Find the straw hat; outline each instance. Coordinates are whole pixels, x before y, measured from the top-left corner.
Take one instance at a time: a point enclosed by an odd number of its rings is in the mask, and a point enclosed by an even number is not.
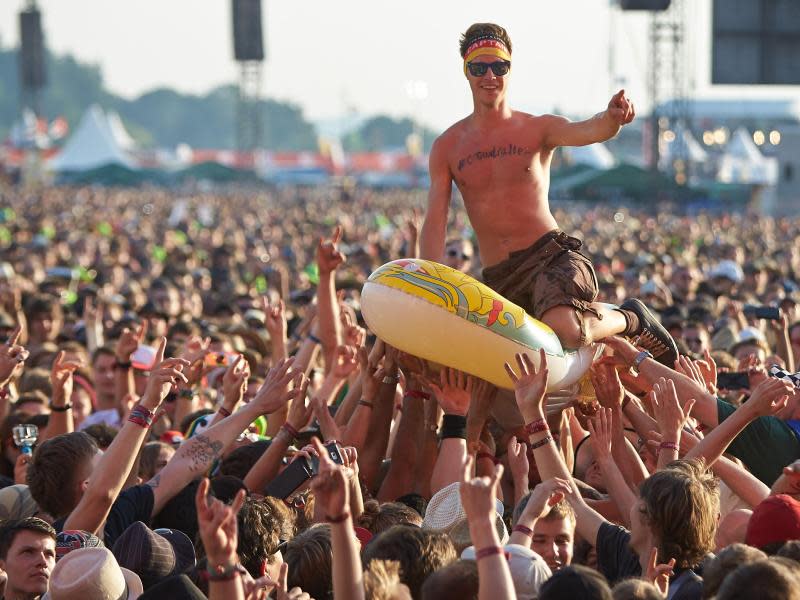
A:
[[[53,570],[50,580],[49,591],[43,596],[43,600],[134,600],[142,594],[143,588],[140,578],[134,573],[119,566],[111,551],[105,548],[83,548],[69,553],[58,562]]]

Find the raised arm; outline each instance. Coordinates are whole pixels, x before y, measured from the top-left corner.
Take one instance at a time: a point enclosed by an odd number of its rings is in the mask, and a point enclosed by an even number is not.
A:
[[[572,122],[563,117],[551,115],[545,116],[544,141],[544,146],[550,148],[561,146],[582,146],[607,140],[616,136],[621,127],[631,122],[635,116],[634,104],[625,96],[624,89],[620,91],[612,97],[606,110],[585,121]]]
[[[295,375],[291,368],[294,361],[290,358],[277,364],[268,374],[263,384],[252,401],[232,415],[223,419],[217,424],[183,443],[163,470],[148,483],[154,490],[154,501],[153,514],[157,514],[169,500],[195,478],[204,474],[220,456],[222,449],[234,439],[261,415],[273,412],[304,391],[304,385],[295,386],[289,391],[288,387]]]
[[[336,270],[345,260],[345,256],[337,249],[342,233],[341,227],[337,225],[330,240],[320,238],[318,246],[316,259],[319,272],[319,281],[317,289],[318,315],[318,335],[323,349],[326,367],[326,371],[332,368],[335,350],[342,342],[341,322],[335,286]]]
[[[431,183],[428,196],[428,204],[420,236],[420,255],[423,259],[441,262],[444,252],[447,224],[452,184],[452,175],[446,158],[445,144],[440,136],[434,143],[431,150],[429,162],[429,168]]]
[[[441,369],[439,385],[429,384],[444,413],[441,444],[431,480],[431,493],[434,494],[445,487],[460,480],[463,470],[463,465],[468,453],[466,437],[466,416],[469,408],[473,382],[473,378],[453,369]]]
[[[589,421],[590,436],[589,440],[605,481],[610,496],[617,506],[623,520],[627,523],[630,510],[636,502],[636,497],[627,484],[615,461],[612,451],[613,430],[612,419],[612,409],[601,407],[596,417]]]
[[[172,387],[180,380],[185,380],[182,370],[189,364],[181,359],[163,359],[167,338],[162,338],[155,360],[156,365],[151,372],[146,391],[138,406],[134,408],[123,426],[93,472],[89,484],[78,505],[69,516],[64,525],[66,529],[76,529],[97,532],[105,522],[112,505],[116,500],[135,462],[139,449],[147,434],[154,415]]]
[[[52,365],[50,378],[53,392],[51,400],[51,412],[47,426],[40,436],[39,443],[63,433],[68,433],[74,431],[74,423],[71,403],[69,401],[72,395],[74,371],[81,366],[78,362],[64,361],[64,352],[60,351]]]

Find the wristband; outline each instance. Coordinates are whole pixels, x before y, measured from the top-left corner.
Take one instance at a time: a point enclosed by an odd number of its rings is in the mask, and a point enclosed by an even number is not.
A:
[[[132,366],[132,362],[130,361],[123,361],[115,360],[114,367],[114,369],[127,370],[129,370]]]
[[[223,406],[220,406],[217,412],[224,418],[230,417],[232,413],[227,409]]]
[[[8,398],[10,395],[10,391],[8,385],[6,385],[1,388],[0,389],[0,400],[4,400]]]
[[[415,398],[419,399],[428,400],[432,397],[430,394],[426,392],[418,390],[409,390],[405,393],[404,397],[409,398]]]
[[[50,400],[49,407],[52,412],[66,412],[72,409],[73,407],[72,403],[70,402],[65,403],[63,406],[54,406],[53,402]]]
[[[659,446],[659,451],[662,450],[672,450],[679,451],[679,445],[675,443],[669,442],[662,442]]]
[[[307,338],[316,344],[321,344],[321,340],[316,336],[312,333],[307,334]]]
[[[192,390],[190,389],[183,389],[185,390],[181,390],[178,394],[178,397],[184,399],[188,399],[190,400],[194,398],[194,394]]]
[[[528,435],[532,435],[539,432],[549,432],[549,427],[545,418],[540,418],[533,421],[525,426],[525,431]]]
[[[131,410],[128,420],[129,421],[138,425],[146,429],[148,429],[152,424],[154,416],[154,412],[141,405],[136,405]]]
[[[383,385],[384,384],[395,384],[400,380],[399,375],[392,376],[390,375],[386,375],[382,380]]]
[[[504,554],[504,549],[499,546],[489,546],[475,551],[475,560],[477,561],[483,558],[501,554]]]
[[[209,581],[215,581],[219,582],[224,581],[228,581],[239,575],[243,575],[246,570],[239,563],[230,563],[229,565],[223,565],[209,566],[205,573]]]
[[[547,435],[546,437],[536,442],[530,444],[531,451],[536,449],[544,446],[549,443],[554,441],[552,435]]]
[[[326,516],[326,522],[332,524],[339,524],[344,522],[351,517],[351,513],[348,511],[346,511],[337,517]]]
[[[293,439],[299,437],[299,431],[292,426],[292,425],[287,422],[285,422],[281,427],[281,429],[285,430]]]
[[[374,408],[374,404],[371,402],[363,399],[358,401],[358,405],[363,406],[369,407],[370,408]]]
[[[513,528],[512,532],[518,532],[524,534],[532,539],[534,533],[532,529],[523,525],[518,524]]]
[[[441,429],[441,439],[455,438],[467,439],[467,416],[446,414],[443,417]]]

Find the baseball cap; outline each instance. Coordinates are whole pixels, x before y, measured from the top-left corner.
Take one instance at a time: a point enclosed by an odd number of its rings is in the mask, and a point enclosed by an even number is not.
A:
[[[791,496],[784,494],[779,494],[768,497],[755,508],[748,524],[745,541],[749,545],[758,548],[762,548],[770,544],[791,540],[800,539],[800,502]]]
[[[542,583],[548,579],[552,574],[544,559],[530,549],[518,544],[505,544],[504,551],[515,588],[516,596],[519,600],[534,600],[538,597],[539,589]],[[475,560],[475,547],[471,545],[462,552],[461,559],[468,560]]]
[[[712,270],[710,274],[710,278],[725,278],[737,283],[741,283],[744,279],[744,274],[742,268],[735,262],[731,260],[723,260],[716,265]]]

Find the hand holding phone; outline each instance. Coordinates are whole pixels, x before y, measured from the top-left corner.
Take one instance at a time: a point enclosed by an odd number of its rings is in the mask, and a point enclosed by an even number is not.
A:
[[[747,304],[743,308],[743,313],[747,316],[751,316],[758,319],[778,321],[781,317],[780,308],[776,306],[764,306]]]

